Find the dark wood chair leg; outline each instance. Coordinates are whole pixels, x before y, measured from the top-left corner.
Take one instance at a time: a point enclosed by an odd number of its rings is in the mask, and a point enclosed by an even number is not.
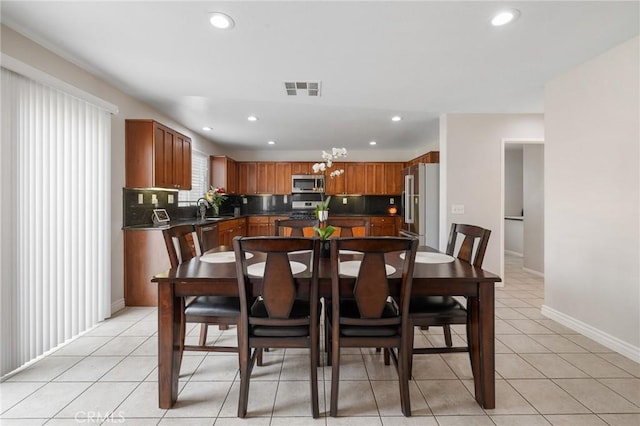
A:
[[[388,348],[384,348],[384,353],[383,351],[384,357],[384,365],[390,365],[390,349]]]
[[[199,342],[200,346],[205,346],[206,344],[208,329],[208,324],[203,323],[202,322],[201,327]]]
[[[443,327],[445,342],[445,343],[447,347],[451,347],[453,346],[452,341],[451,328],[449,324],[447,324],[443,326]]]
[[[339,379],[340,355],[340,350],[336,342],[334,340],[332,350],[332,360],[331,358],[332,366],[331,391],[330,402],[330,416],[337,417],[338,405]]]
[[[220,324],[219,326],[219,330],[227,330],[229,329],[229,325],[225,324]]]
[[[256,360],[257,358],[256,365],[259,366],[263,366],[263,351],[265,351],[268,349],[266,348],[258,348],[256,349],[257,353]]]

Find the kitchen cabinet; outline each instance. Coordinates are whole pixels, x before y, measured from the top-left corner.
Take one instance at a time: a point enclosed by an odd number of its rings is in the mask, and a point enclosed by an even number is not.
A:
[[[196,226],[197,233],[201,244],[203,253],[219,245],[219,230],[217,224],[207,224],[205,225],[200,225]]]
[[[394,162],[384,163],[384,177],[385,185],[384,194],[394,195],[398,195],[402,193],[404,189],[403,172],[402,174],[404,163]]]
[[[247,236],[267,236],[271,235],[270,228],[270,221],[269,216],[251,216],[247,218]]]
[[[328,195],[346,194],[346,170],[346,163],[342,162],[334,162],[329,170],[328,170],[325,182],[325,193]],[[345,171],[345,173],[332,178],[328,175],[333,171],[341,169]]]
[[[346,194],[364,194],[366,189],[365,184],[366,180],[365,169],[365,163],[359,162],[349,162],[345,164],[345,178]]]
[[[257,162],[256,165],[256,192],[259,194],[274,194],[275,192],[276,181],[275,170],[275,162]]]
[[[365,186],[364,195],[382,195],[386,194],[385,163],[365,163]]]
[[[157,230],[124,230],[124,297],[126,306],[157,306],[157,284],[150,281],[154,275],[167,270],[171,267],[162,232]]]
[[[216,187],[220,187],[224,188],[227,194],[239,194],[238,175],[238,167],[236,161],[226,156],[210,156],[210,185]]]
[[[125,150],[126,188],[140,188],[155,187],[185,190],[191,190],[191,139],[153,120],[125,120]]]
[[[439,163],[439,151],[431,151],[427,153],[413,159],[408,162],[407,161],[406,167],[409,167],[416,164],[421,163]]]
[[[370,219],[370,227],[369,236],[398,236],[399,222],[400,217],[396,216],[372,216]]]
[[[292,162],[291,165],[291,173],[292,175],[301,174],[312,174],[312,165],[315,163],[309,162]]]
[[[238,189],[240,194],[253,195],[257,193],[256,181],[256,177],[257,167],[255,162],[242,162],[238,164],[238,179],[239,187]]]
[[[292,188],[291,176],[292,174],[292,163],[286,162],[279,162],[275,164],[275,187],[274,193],[282,195],[287,194],[291,194]]]
[[[237,236],[246,236],[246,218],[237,218],[218,222],[219,236],[218,241],[219,245],[231,247],[233,239]]]

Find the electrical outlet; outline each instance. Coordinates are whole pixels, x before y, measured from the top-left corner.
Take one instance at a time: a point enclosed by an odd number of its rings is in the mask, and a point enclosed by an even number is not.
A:
[[[345,197],[342,198],[342,202],[345,206],[347,203],[347,198]]]
[[[143,194],[138,194],[138,204],[143,204],[144,202],[144,198]]]
[[[394,198],[390,198],[390,202],[389,200],[390,205],[394,205],[395,201]]]
[[[174,202],[174,195],[172,194],[168,194],[168,202],[169,204],[173,204]]]
[[[459,205],[455,204],[451,206],[451,214],[464,214],[465,212],[465,206],[463,205]]]
[[[246,205],[248,202],[247,198],[243,197],[242,199],[242,203]]]
[[[152,194],[151,201],[152,204],[157,204],[158,202],[157,196],[156,194]]]

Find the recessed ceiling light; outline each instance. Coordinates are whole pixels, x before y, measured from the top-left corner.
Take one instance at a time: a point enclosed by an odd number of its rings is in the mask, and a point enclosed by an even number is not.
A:
[[[206,131],[210,131],[213,129],[210,127],[206,126],[202,128],[202,130]]]
[[[374,146],[375,145],[378,143],[375,141],[370,141],[369,144],[370,145]]]
[[[391,117],[391,119],[392,121],[397,122],[402,120],[402,117],[398,115]]]
[[[234,24],[233,19],[229,16],[223,13],[218,12],[210,13],[210,22],[212,26],[218,29],[229,29],[233,28]]]
[[[515,9],[511,9],[509,10],[501,11],[494,16],[491,21],[491,24],[495,26],[502,26],[507,24],[515,20],[519,17],[519,11]]]
[[[275,141],[271,140],[267,142],[269,145],[275,145]]]
[[[259,119],[255,116],[252,115],[248,117],[247,120],[253,122],[257,121]]]

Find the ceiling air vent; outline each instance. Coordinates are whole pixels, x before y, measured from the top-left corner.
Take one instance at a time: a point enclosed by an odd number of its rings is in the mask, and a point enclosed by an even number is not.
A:
[[[303,82],[298,81],[294,82],[284,82],[285,91],[288,96],[296,96],[300,95],[315,96],[320,96],[321,82],[317,81],[313,82]]]

